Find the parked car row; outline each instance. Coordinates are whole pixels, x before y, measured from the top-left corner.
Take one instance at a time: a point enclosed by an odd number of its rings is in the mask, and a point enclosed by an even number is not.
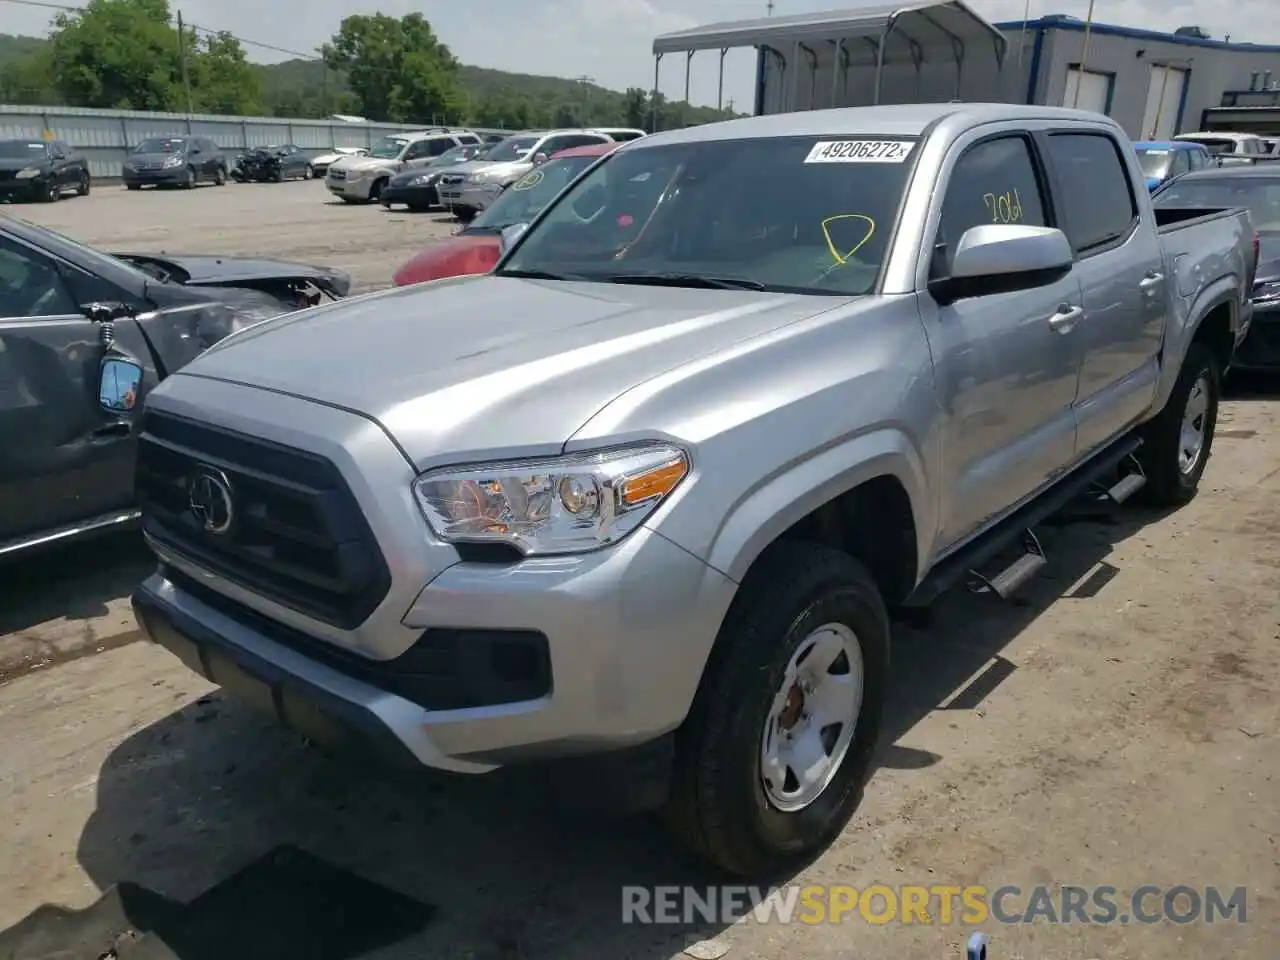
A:
[[[329,191],[348,203],[381,202],[386,206],[399,202],[420,210],[439,203],[465,223],[492,203],[501,192],[557,152],[577,147],[624,142],[645,136],[642,130],[604,128],[521,132],[484,147],[477,135],[464,131],[449,132],[438,130],[385,137],[363,157],[341,159],[330,166],[326,181]],[[472,154],[458,148],[467,147],[479,148]]]

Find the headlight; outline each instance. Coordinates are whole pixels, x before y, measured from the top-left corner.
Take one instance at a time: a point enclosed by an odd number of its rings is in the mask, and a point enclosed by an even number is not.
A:
[[[41,175],[41,170],[37,167],[29,167],[19,171],[16,175],[16,179],[30,179]]]
[[[509,544],[526,556],[585,552],[619,541],[642,523],[689,473],[689,457],[679,448],[664,444],[651,444],[564,457],[448,468],[428,472],[414,481],[414,494],[433,532],[446,542],[497,542]]]
[[[1264,281],[1256,283],[1253,289],[1252,298],[1255,302],[1268,302],[1280,300],[1280,280],[1274,280],[1272,281]]]
[[[183,158],[178,156],[169,156],[163,162],[163,166],[166,168],[171,168],[181,166],[183,163]]]

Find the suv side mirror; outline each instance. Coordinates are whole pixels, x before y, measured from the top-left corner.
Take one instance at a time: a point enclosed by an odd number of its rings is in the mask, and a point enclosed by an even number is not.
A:
[[[112,356],[104,359],[100,366],[98,402],[102,410],[115,413],[126,413],[133,410],[137,402],[138,392],[143,376],[143,371],[140,365],[130,360]]]
[[[532,161],[535,166],[545,163],[549,160],[549,155],[543,151],[539,151],[533,155]]]
[[[929,280],[928,289],[939,305],[948,305],[962,298],[1031,289],[1053,283],[1071,270],[1074,263],[1074,253],[1064,233],[1056,228],[1019,225],[991,224],[969,228],[961,237],[952,256],[949,275]]]

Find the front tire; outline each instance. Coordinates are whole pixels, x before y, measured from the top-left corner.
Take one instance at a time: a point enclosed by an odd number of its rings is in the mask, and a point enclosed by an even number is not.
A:
[[[309,164],[304,168],[302,180],[311,180],[316,175],[313,169]]]
[[[187,167],[186,176],[182,185],[183,189],[194,189],[197,183],[197,173],[193,167]]]
[[[1148,481],[1142,490],[1145,501],[1157,507],[1175,507],[1187,503],[1194,497],[1211,453],[1220,396],[1221,373],[1212,351],[1202,342],[1192,342],[1164,409],[1144,428],[1144,444],[1136,454]]]
[[[44,202],[50,203],[57,202],[61,199],[61,187],[56,178],[52,178],[45,187],[41,195],[40,199]]]
[[[226,170],[220,166],[215,170],[214,186],[224,186],[227,181],[227,175]]]
[[[844,553],[817,545],[783,543],[773,546],[752,568],[723,624],[689,717],[678,732],[672,791],[666,812],[668,821],[693,852],[721,868],[744,877],[766,878],[811,860],[840,834],[860,802],[879,732],[889,666],[889,617],[876,584],[863,565]]]
[[[372,203],[380,201],[381,194],[383,189],[386,185],[387,179],[378,179],[371,186],[368,198],[368,202]]]

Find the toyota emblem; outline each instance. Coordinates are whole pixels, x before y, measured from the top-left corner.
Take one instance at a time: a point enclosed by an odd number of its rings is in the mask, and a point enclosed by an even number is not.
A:
[[[215,535],[223,535],[232,527],[234,512],[231,485],[224,473],[212,468],[203,468],[189,479],[187,486],[189,507],[193,516],[205,532]]]

